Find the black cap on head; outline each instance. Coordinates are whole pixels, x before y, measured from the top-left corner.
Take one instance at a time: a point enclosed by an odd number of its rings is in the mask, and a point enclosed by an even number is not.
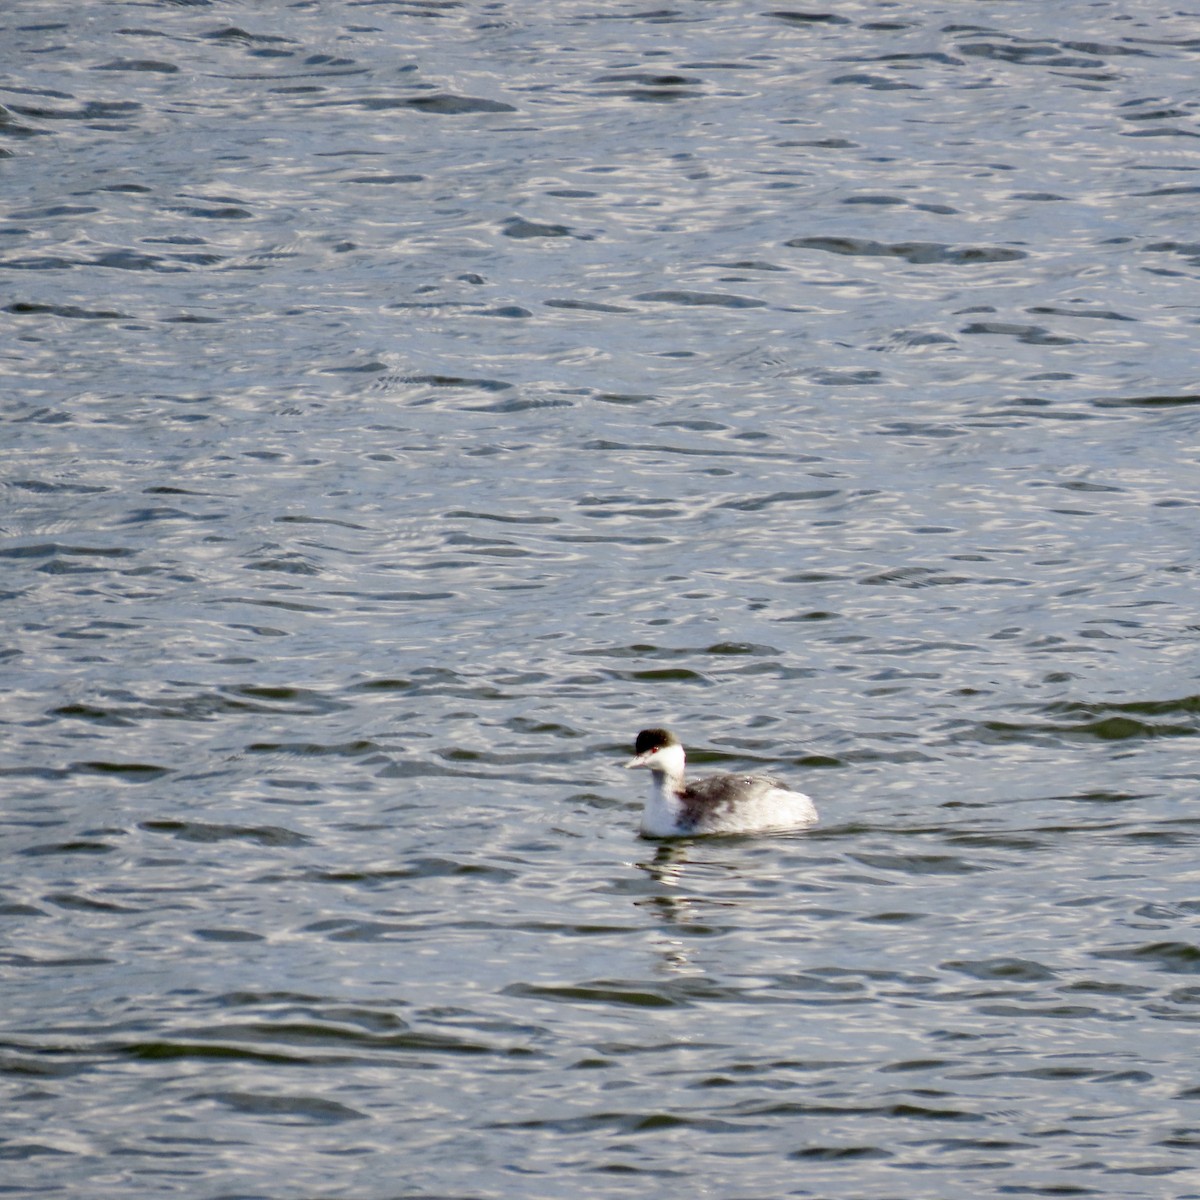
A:
[[[669,730],[660,729],[645,729],[638,733],[635,745],[635,754],[640,755],[668,745],[678,744],[677,739]]]

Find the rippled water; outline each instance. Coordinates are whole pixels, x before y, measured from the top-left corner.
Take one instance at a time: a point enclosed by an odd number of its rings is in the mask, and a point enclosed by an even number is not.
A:
[[[1200,40],[1195,12],[1160,3],[848,3],[820,11],[686,0],[674,7],[371,0],[282,5],[16,0],[0,12],[0,238],[4,503],[2,525],[3,1034],[2,1193],[107,1197],[718,1197],[1200,1196],[1199,950],[1195,743],[1198,720]],[[633,835],[645,779],[619,769],[640,724],[671,724],[704,767],[769,768],[815,796],[824,822],[796,836],[651,844]]]

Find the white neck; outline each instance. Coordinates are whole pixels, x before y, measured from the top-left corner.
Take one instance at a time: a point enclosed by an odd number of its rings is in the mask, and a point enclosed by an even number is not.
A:
[[[683,807],[677,791],[683,786],[684,766],[684,753],[681,746],[669,746],[661,749],[656,756],[657,760],[651,770],[651,791],[643,810],[641,825],[643,831],[652,835],[668,835],[677,831]]]

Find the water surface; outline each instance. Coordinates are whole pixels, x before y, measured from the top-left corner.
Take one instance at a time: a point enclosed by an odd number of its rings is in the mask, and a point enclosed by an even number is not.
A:
[[[1200,1196],[1196,840],[1198,445],[1197,41],[1194,15],[1164,4],[865,3],[801,10],[690,0],[676,7],[358,2],[283,5],[15,2],[0,15],[2,537],[3,1050],[5,1194],[47,1196],[608,1198],[643,1195],[745,1197]],[[815,796],[823,824],[793,836],[652,844],[634,836],[643,780],[619,769],[641,724],[670,724],[698,769],[770,769]]]

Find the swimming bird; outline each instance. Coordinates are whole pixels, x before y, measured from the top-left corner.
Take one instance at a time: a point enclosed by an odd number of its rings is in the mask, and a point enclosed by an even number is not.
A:
[[[811,824],[819,820],[814,804],[807,795],[790,790],[784,782],[765,775],[722,774],[710,776],[691,784],[684,784],[685,756],[682,744],[666,729],[644,729],[637,734],[634,758],[625,764],[627,768],[648,768],[652,775],[651,792],[642,812],[640,833],[652,838],[727,833],[731,834],[779,831]]]

